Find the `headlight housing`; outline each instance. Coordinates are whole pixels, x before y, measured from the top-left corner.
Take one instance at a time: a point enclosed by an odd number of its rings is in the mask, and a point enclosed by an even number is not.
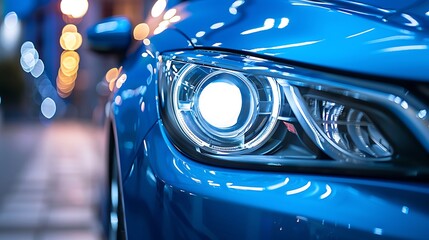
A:
[[[177,122],[177,126],[188,139],[202,150],[216,154],[242,154],[258,148],[267,141],[276,127],[280,109],[280,90],[273,78],[249,76],[239,72],[190,64],[174,65],[180,68],[177,74],[177,78],[171,81],[172,100],[171,104],[173,115]]]
[[[168,53],[160,57],[160,73],[161,117],[172,141],[181,151],[195,159],[216,164],[233,163],[272,166],[294,166],[299,168],[310,165],[325,169],[365,169],[370,168],[390,172],[400,171],[407,175],[419,175],[427,171],[429,146],[429,122],[426,113],[428,107],[401,87],[390,84],[383,84],[314,71],[252,57],[206,51]]]

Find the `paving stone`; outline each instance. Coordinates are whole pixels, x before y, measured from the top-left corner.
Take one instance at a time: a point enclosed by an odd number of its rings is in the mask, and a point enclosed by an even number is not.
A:
[[[4,204],[8,202],[23,202],[42,201],[46,202],[49,196],[48,195],[45,191],[24,191],[20,190],[8,195],[4,197],[4,201],[3,202]]]
[[[103,168],[103,149],[101,141],[102,130],[90,128],[86,126],[74,123],[56,123],[40,131],[33,139],[37,139],[37,145],[28,162],[19,174],[11,192],[7,194],[0,195],[0,240],[100,240],[100,224],[95,214],[95,209],[97,202],[97,195]],[[23,137],[28,138],[27,134],[18,133]]]
[[[49,182],[46,180],[31,180],[33,181],[27,180],[23,180],[19,182],[14,186],[14,190],[18,192],[31,192],[29,193],[45,192],[49,187]]]
[[[39,239],[42,240],[92,240],[100,240],[100,239],[99,235],[93,232],[87,231],[54,231],[50,232],[42,233]]]
[[[47,206],[46,205],[45,201],[41,199],[33,201],[31,201],[25,200],[27,201],[8,201],[2,204],[0,208],[0,212],[9,212],[13,213],[26,212],[38,212],[45,211]]]
[[[51,192],[50,201],[50,202],[53,207],[62,206],[68,206],[72,207],[79,206],[85,207],[83,206],[89,206],[94,204],[94,202],[90,189],[86,188],[77,188],[65,187]]]
[[[54,227],[65,228],[69,227],[72,228],[85,228],[92,227],[96,221],[92,208],[88,207],[64,207],[60,208],[55,208],[50,210],[47,214],[48,218],[47,217],[46,225],[50,227],[50,228]]]
[[[3,233],[0,232],[0,240],[35,240],[35,233],[33,232],[29,232],[25,233],[21,232]]]
[[[66,175],[83,175],[87,172],[80,164],[75,161],[73,162],[63,162],[55,167],[54,172],[55,174],[63,176]]]
[[[41,225],[42,215],[43,217],[42,212],[38,211],[1,211],[0,214],[0,229],[36,229],[40,227]]]

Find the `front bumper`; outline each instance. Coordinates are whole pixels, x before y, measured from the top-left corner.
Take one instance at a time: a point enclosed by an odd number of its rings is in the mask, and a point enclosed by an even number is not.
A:
[[[162,122],[158,122],[147,135],[124,183],[124,196],[128,235],[130,239],[142,239],[146,237],[154,239],[299,239],[422,239],[429,235],[429,221],[429,185],[425,184],[298,174],[285,172],[270,172],[230,169],[201,164],[190,159],[179,152],[168,140]]]

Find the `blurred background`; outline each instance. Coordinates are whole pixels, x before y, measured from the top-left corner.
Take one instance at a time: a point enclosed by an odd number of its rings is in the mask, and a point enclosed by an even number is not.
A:
[[[110,92],[108,84],[104,77],[108,70],[118,66],[118,56],[99,55],[89,50],[85,35],[88,28],[102,18],[114,15],[126,15],[136,27],[149,13],[156,0],[0,0],[0,239],[103,239],[99,218],[100,195],[105,174],[105,134],[103,128],[106,102]]]
[[[117,65],[114,56],[100,56],[89,51],[85,38],[85,33],[90,26],[104,17],[115,15],[126,15],[134,25],[143,21],[144,13],[143,2],[146,6],[152,5],[154,1],[130,0],[0,0],[0,72],[0,88],[2,119],[6,121],[38,120],[43,123],[62,118],[92,121],[100,123],[102,119],[105,99],[109,91],[106,81],[102,81],[104,74],[108,69]]]

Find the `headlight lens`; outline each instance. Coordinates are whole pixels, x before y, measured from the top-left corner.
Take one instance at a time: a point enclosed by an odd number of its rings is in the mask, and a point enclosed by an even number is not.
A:
[[[308,114],[312,118],[308,118],[307,124],[312,124],[326,141],[322,146],[333,155],[340,159],[349,160],[376,161],[388,160],[392,157],[393,153],[392,147],[388,141],[383,135],[368,115],[364,111],[358,110],[349,106],[315,96],[304,96],[303,100],[294,102],[301,105],[302,109],[307,108]]]
[[[171,81],[171,103],[176,121],[179,128],[192,143],[197,145],[202,150],[219,154],[228,154],[241,153],[255,150],[266,142],[276,126],[281,104],[280,91],[275,80],[268,77],[259,77],[249,76],[239,72],[195,65],[196,64],[179,64],[170,62],[174,67],[169,70],[178,77]]]
[[[428,165],[426,158],[429,151],[429,117],[422,113],[429,111],[426,105],[399,86],[369,82],[286,66],[251,57],[222,54],[204,51],[177,54],[173,53],[160,57],[161,67],[160,81],[161,115],[173,143],[186,153],[199,159],[206,157],[228,161],[249,162],[278,166],[303,166],[301,160],[305,160],[316,166],[330,168],[333,160],[343,167],[359,168],[369,163],[374,170],[379,168],[392,170],[397,166],[408,169],[406,174],[416,174],[427,168],[416,169],[410,166],[420,166],[420,162]]]

